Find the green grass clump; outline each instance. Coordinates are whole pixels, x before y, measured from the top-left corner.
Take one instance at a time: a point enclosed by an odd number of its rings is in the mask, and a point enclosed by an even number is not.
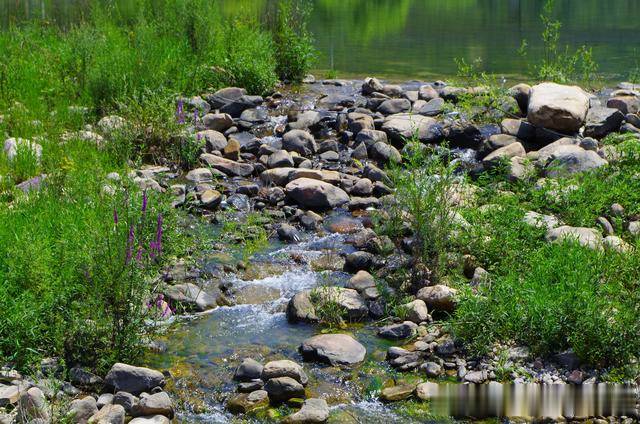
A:
[[[276,71],[280,79],[296,82],[300,82],[308,73],[316,56],[312,38],[306,26],[307,17],[310,11],[308,2],[295,2],[291,0],[281,0],[278,4],[278,9],[273,31],[277,63]]]

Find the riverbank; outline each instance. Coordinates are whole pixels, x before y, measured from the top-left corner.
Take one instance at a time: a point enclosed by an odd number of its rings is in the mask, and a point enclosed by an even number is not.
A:
[[[164,270],[148,296],[161,312],[152,320],[167,332],[152,343],[145,365],[167,370],[162,378],[171,397],[159,414],[191,421],[229,421],[229,412],[255,414],[263,420],[278,420],[296,412],[304,397],[312,398],[290,422],[312,415],[333,420],[346,406],[374,401],[401,402],[376,413],[414,419],[429,414],[434,382],[454,381],[472,385],[507,383],[567,384],[575,386],[636,381],[638,347],[634,337],[639,322],[636,309],[638,209],[637,166],[640,96],[629,86],[592,95],[576,87],[545,84],[508,89],[456,87],[442,83],[386,84],[375,79],[315,81],[309,77],[304,85],[259,98],[235,87],[176,101],[174,119],[184,122],[186,134],[203,143],[198,164],[183,171],[175,164],[139,167],[120,175],[174,206],[212,224],[203,231],[215,234],[214,242],[187,255]],[[86,393],[125,391],[127,402],[146,404],[144,393],[166,393],[153,384],[133,392],[88,374],[95,363],[66,363],[69,372],[58,375]],[[25,389],[39,381],[12,377],[2,381]],[[148,415],[123,404],[116,415]],[[11,412],[26,413],[25,401]],[[65,396],[80,396],[69,385]],[[40,379],[56,374],[46,367]],[[18,403],[15,392],[8,405]]]

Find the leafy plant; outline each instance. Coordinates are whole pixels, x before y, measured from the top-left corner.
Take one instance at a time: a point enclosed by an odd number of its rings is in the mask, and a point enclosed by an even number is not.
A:
[[[308,30],[306,24],[310,9],[309,3],[289,0],[279,0],[278,9],[273,31],[273,37],[275,45],[277,66],[276,70],[280,80],[298,82],[307,75],[315,58],[316,54],[311,35]]]
[[[314,307],[321,324],[330,328],[344,328],[346,324],[343,317],[346,315],[346,310],[339,302],[340,293],[332,286],[326,284],[312,290],[310,294],[310,299]]]

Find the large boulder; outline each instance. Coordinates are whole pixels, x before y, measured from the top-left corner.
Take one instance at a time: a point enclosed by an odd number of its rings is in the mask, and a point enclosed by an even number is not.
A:
[[[284,419],[283,423],[288,424],[317,424],[326,422],[328,420],[330,411],[326,401],[324,399],[312,398],[306,400],[300,410]]]
[[[284,189],[288,197],[300,205],[307,208],[314,209],[333,209],[343,205],[349,201],[349,196],[345,191],[331,184],[318,180],[307,178],[299,178],[288,183]]]
[[[556,150],[551,156],[545,168],[545,175],[548,177],[554,177],[579,173],[599,168],[609,163],[592,150],[587,150],[575,145],[568,145]]]
[[[566,241],[573,241],[583,246],[595,249],[602,247],[603,239],[599,231],[595,229],[582,227],[561,226],[559,227],[549,229],[546,236],[547,241],[558,243]]]
[[[606,106],[609,108],[614,108],[620,110],[624,114],[637,114],[640,110],[640,97],[633,95],[622,95],[618,96],[614,96],[608,100]]]
[[[300,351],[305,359],[310,360],[316,360],[327,363],[331,365],[352,365],[363,361],[366,354],[366,350],[364,346],[350,336],[345,334],[322,334],[310,338],[304,341],[300,347]]]
[[[284,134],[282,141],[282,149],[292,152],[296,152],[303,156],[311,155],[317,151],[317,146],[314,137],[309,132],[301,130],[292,130]]]
[[[419,290],[416,296],[418,299],[423,300],[429,309],[430,310],[452,312],[455,308],[457,304],[456,298],[457,290],[444,285],[437,285],[433,286],[425,287]]]
[[[321,287],[314,290],[311,296],[313,301],[320,303],[324,303],[329,302],[337,304],[343,311],[343,317],[351,321],[356,321],[364,319],[368,316],[368,308],[364,299],[356,290],[338,287]]]
[[[134,394],[138,394],[142,392],[149,392],[154,388],[164,386],[165,382],[164,376],[161,372],[147,368],[141,367],[137,367],[122,363],[115,363],[105,377],[105,382],[106,386],[115,389],[115,391],[122,391]]]
[[[528,109],[528,120],[535,125],[537,125],[564,133],[574,133],[578,131],[585,121],[589,107],[589,97],[580,87],[574,86],[566,86],[547,82],[535,86],[531,88]]]
[[[250,358],[245,358],[241,364],[239,365],[234,374],[234,379],[242,382],[246,382],[257,379],[261,378],[263,370],[263,365],[256,361]]]
[[[389,137],[392,140],[399,143],[403,143],[408,139],[417,136],[420,141],[426,143],[437,142],[442,140],[444,136],[443,128],[437,122],[434,118],[420,115],[408,114],[395,114],[387,117],[384,122],[381,128]]]

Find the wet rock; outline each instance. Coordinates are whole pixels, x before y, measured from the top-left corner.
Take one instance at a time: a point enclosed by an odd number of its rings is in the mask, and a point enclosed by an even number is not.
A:
[[[418,327],[414,322],[408,321],[402,322],[404,323],[393,324],[382,327],[378,330],[378,336],[384,338],[394,340],[406,339],[415,335]]]
[[[210,154],[202,154],[199,159],[207,165],[228,175],[244,177],[251,175],[253,173],[254,169],[253,165],[246,163],[242,163]]]
[[[32,387],[25,392],[21,393],[17,406],[17,412],[18,422],[28,423],[37,420],[41,420],[46,423],[50,422],[51,418],[50,413],[50,408],[47,402],[44,394],[40,388]]]
[[[404,384],[406,385],[401,385],[385,388],[381,391],[380,399],[385,402],[394,402],[408,399],[412,396],[416,386],[414,385]]]
[[[342,308],[344,317],[350,321],[357,321],[366,318],[368,315],[368,308],[366,303],[360,294],[355,290],[338,287],[321,287],[316,289],[312,292],[314,296],[318,298],[321,302],[331,301],[337,303]]]
[[[120,405],[106,405],[99,410],[96,414],[89,418],[88,424],[124,424],[125,420],[125,412],[124,408]]]
[[[584,132],[584,136],[600,139],[606,137],[609,133],[614,132],[619,130],[622,123],[625,118],[623,113],[617,109],[598,106],[590,108],[586,119],[586,124]]]
[[[208,113],[203,118],[203,123],[206,129],[220,132],[224,132],[233,126],[233,121],[232,117],[228,114],[224,113]]]
[[[308,132],[300,130],[291,130],[284,135],[282,141],[284,150],[296,152],[303,156],[311,155],[317,151],[317,146],[314,137]]]
[[[318,112],[313,110],[309,110],[298,114],[295,121],[289,122],[288,126],[290,130],[306,130],[317,125],[321,119],[321,114]]]
[[[171,421],[166,417],[162,415],[155,415],[151,416],[139,417],[132,419],[128,424],[170,424]]]
[[[233,414],[244,414],[257,409],[265,408],[269,406],[269,394],[264,390],[258,390],[247,394],[244,393],[236,395],[229,399],[226,406],[227,410]]]
[[[165,290],[165,295],[172,300],[188,306],[191,306],[200,311],[211,309],[217,306],[217,299],[213,296],[207,293],[203,289],[192,283],[185,283],[167,287]]]
[[[584,123],[586,118],[589,107],[589,98],[585,92],[580,88],[576,86],[568,86],[551,83],[542,83],[531,88],[530,98],[528,108],[528,120],[535,125],[569,134],[577,132]]]
[[[87,396],[82,399],[76,399],[71,402],[69,410],[67,414],[67,418],[72,422],[76,424],[86,424],[91,417],[99,411],[96,404],[96,400],[91,396]]]
[[[312,303],[310,297],[310,291],[302,291],[293,296],[289,301],[286,312],[287,319],[290,323],[303,322],[309,322],[314,323],[319,321],[318,317],[316,314],[315,308]]]
[[[324,399],[312,398],[306,400],[300,410],[284,419],[283,423],[288,424],[310,424],[323,423],[328,420],[330,411],[326,401]]]
[[[171,419],[174,415],[174,411],[171,399],[165,391],[142,397],[139,402],[134,405],[131,409],[131,415],[135,417],[139,416],[160,415],[164,415]]]
[[[547,232],[546,239],[549,242],[553,242],[560,243],[564,241],[574,241],[583,246],[595,249],[601,247],[602,243],[602,236],[598,230],[590,228],[580,227],[561,226],[556,228],[551,229]]]
[[[297,229],[291,225],[284,223],[286,224],[281,224],[278,228],[277,233],[280,240],[290,243],[296,243],[301,240],[301,236]]]
[[[433,286],[425,287],[419,290],[416,296],[418,299],[423,300],[429,309],[430,310],[450,312],[454,311],[457,304],[456,298],[457,290],[444,285],[437,285]]]
[[[285,188],[286,195],[300,205],[314,210],[333,209],[342,205],[348,202],[349,198],[348,194],[341,189],[331,184],[321,181],[308,178],[299,178],[288,183]]]
[[[237,390],[240,393],[250,393],[258,390],[262,390],[264,386],[264,382],[260,379],[256,379],[246,382],[242,382],[238,385]]]
[[[444,133],[442,128],[435,119],[421,115],[405,114],[389,115],[385,120],[381,128],[388,136],[394,142],[402,143],[416,135],[419,140],[424,143],[434,143],[440,141],[444,138]]]
[[[269,362],[264,366],[261,377],[262,380],[267,381],[271,379],[283,377],[288,377],[294,379],[302,385],[306,385],[308,382],[308,378],[302,367],[298,364],[290,360],[280,360]]]
[[[577,385],[581,385],[583,383],[584,379],[584,374],[582,371],[578,370],[573,370],[567,378],[567,382],[571,384]]]
[[[431,321],[431,317],[428,312],[428,309],[424,301],[417,299],[404,305],[406,312],[406,319],[413,322],[417,324]]]
[[[124,391],[135,394],[138,394],[144,391],[150,391],[154,388],[164,386],[165,382],[163,374],[158,371],[142,367],[137,367],[121,363],[115,363],[105,377],[105,385],[119,391]]]
[[[352,365],[363,361],[366,354],[366,349],[358,342],[350,336],[345,334],[322,334],[310,338],[304,341],[300,347],[300,352],[306,360],[316,360],[327,363],[331,365]]]
[[[270,378],[265,385],[264,390],[268,393],[269,399],[275,402],[282,402],[294,398],[304,398],[306,397],[304,388],[302,384],[296,380],[290,377]]]

